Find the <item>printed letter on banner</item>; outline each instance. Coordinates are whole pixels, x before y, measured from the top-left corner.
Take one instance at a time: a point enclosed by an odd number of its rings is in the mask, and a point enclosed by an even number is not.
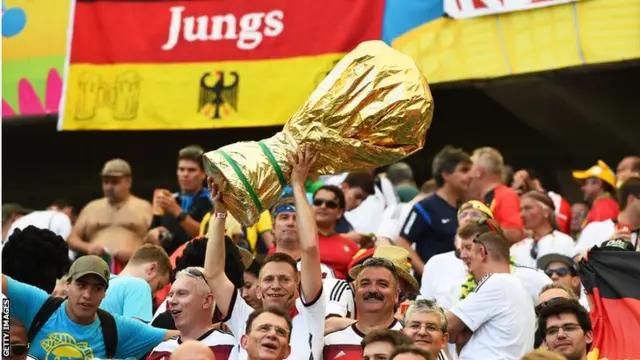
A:
[[[464,19],[489,15],[533,9],[569,3],[579,1],[577,0],[444,0],[444,10],[446,14],[455,19]]]
[[[75,0],[73,26],[64,95],[61,107],[58,128],[62,130],[156,130],[270,126],[283,124],[292,116],[341,57],[363,41],[380,39],[381,35],[384,0],[188,0],[111,1]]]

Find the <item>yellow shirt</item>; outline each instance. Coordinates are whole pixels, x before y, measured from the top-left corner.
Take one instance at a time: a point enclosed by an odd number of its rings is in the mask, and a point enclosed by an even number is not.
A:
[[[257,242],[260,236],[264,233],[272,230],[272,221],[270,211],[266,211],[261,214],[257,223],[250,227],[245,229],[246,232],[245,237],[255,255],[257,246]],[[243,233],[241,224],[229,214],[228,214],[226,222],[226,235],[231,237],[234,235],[238,235]],[[208,212],[203,218],[200,225],[200,235],[205,236],[208,230],[208,226],[212,213]]]

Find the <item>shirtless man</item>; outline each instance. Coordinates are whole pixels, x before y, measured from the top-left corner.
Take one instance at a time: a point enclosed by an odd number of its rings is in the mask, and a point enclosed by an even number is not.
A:
[[[93,200],[82,209],[68,239],[70,248],[81,253],[102,256],[109,254],[121,265],[126,264],[130,257],[142,244],[152,219],[152,208],[150,203],[131,194],[132,175],[130,165],[123,159],[112,159],[105,164],[101,173],[102,179],[102,188],[105,196],[100,199]]]

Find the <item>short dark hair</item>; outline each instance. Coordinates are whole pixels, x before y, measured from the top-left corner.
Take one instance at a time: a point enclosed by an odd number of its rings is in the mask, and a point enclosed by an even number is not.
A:
[[[53,206],[57,207],[58,209],[62,209],[70,207],[72,207],[72,206],[66,199],[60,198],[56,198],[58,199],[54,199],[50,205]]]
[[[196,162],[202,171],[204,168],[203,160],[204,150],[203,148],[197,145],[191,145],[181,149],[178,154],[178,161],[183,160],[188,160]]]
[[[426,360],[434,360],[434,358],[425,350],[415,345],[403,345],[395,348],[388,359],[392,360],[399,355],[404,354],[411,354],[421,356]]]
[[[375,329],[366,334],[361,343],[362,348],[363,350],[368,345],[372,343],[379,342],[385,342],[390,344],[394,347],[405,345],[409,345],[413,344],[413,340],[403,333],[388,329],[385,328],[381,329]]]
[[[575,315],[580,326],[585,332],[592,331],[592,325],[590,319],[589,314],[586,310],[578,301],[574,299],[559,298],[550,300],[547,305],[539,309],[538,320],[538,328],[542,329],[546,332],[547,325],[547,321],[550,317],[557,316],[568,313]]]
[[[190,241],[186,246],[181,256],[175,260],[175,268],[172,275],[172,282],[176,274],[181,270],[191,267],[204,267],[206,248],[208,242],[208,238],[204,236],[199,236]],[[239,289],[244,285],[244,268],[239,250],[234,241],[225,235],[225,274],[230,281]]]
[[[359,272],[361,272],[367,268],[382,268],[386,269],[391,272],[396,282],[399,287],[399,280],[400,282],[399,276],[397,270],[394,265],[391,261],[385,258],[379,257],[370,257],[364,261],[361,265]]]
[[[313,193],[313,199],[315,199],[318,192],[322,190],[325,190],[331,192],[335,195],[336,200],[338,201],[338,205],[340,209],[345,209],[346,205],[345,197],[343,192],[338,186],[332,185],[324,185],[320,187]]]
[[[253,311],[249,316],[247,320],[246,325],[245,333],[248,334],[251,332],[252,325],[256,318],[265,313],[269,313],[277,316],[285,320],[289,328],[288,340],[291,341],[292,329],[292,321],[288,314],[284,310],[277,307],[269,306]]]
[[[403,181],[409,181],[414,182],[414,176],[413,172],[411,168],[407,163],[403,162],[397,162],[388,166],[386,171],[387,177],[393,185],[395,185]]]
[[[261,269],[269,263],[274,262],[286,263],[290,265],[296,274],[298,273],[297,262],[294,258],[289,255],[281,252],[277,252],[266,256],[263,261]]]
[[[459,163],[471,163],[471,159],[469,154],[465,152],[460,148],[455,148],[451,146],[446,146],[433,158],[432,169],[432,174],[438,187],[442,187],[444,184],[444,179],[442,175],[444,173],[450,174],[454,172]]]
[[[627,205],[629,195],[640,199],[640,177],[631,177],[622,184],[618,191],[618,201],[620,205],[620,209],[625,209]]]
[[[55,288],[57,280],[63,277],[68,271],[71,265],[68,244],[62,237],[47,229],[41,229],[30,225],[23,229],[16,229],[8,238],[2,250],[2,273],[16,280],[39,288],[50,294]]]
[[[365,171],[355,171],[348,174],[344,181],[347,184],[348,188],[360,188],[366,193],[370,195],[375,194],[375,187],[374,180],[373,176],[369,173]]]
[[[502,260],[509,261],[510,257],[510,248],[507,240],[505,236],[496,232],[491,231],[482,234],[478,237],[476,241],[480,244],[484,245],[487,250],[488,255],[494,260]]]
[[[172,265],[168,255],[165,250],[161,246],[150,244],[145,244],[136,250],[129,261],[129,263],[134,264],[141,264],[155,262],[158,264],[158,273],[163,274],[171,274],[172,269]]]

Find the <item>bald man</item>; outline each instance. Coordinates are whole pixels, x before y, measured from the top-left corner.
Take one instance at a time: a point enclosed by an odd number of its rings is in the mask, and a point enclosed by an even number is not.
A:
[[[216,360],[215,356],[210,348],[198,341],[194,340],[188,340],[181,344],[170,356],[170,360]]]
[[[617,186],[618,188],[627,180],[631,177],[640,176],[640,156],[627,156],[619,163],[616,170]]]

